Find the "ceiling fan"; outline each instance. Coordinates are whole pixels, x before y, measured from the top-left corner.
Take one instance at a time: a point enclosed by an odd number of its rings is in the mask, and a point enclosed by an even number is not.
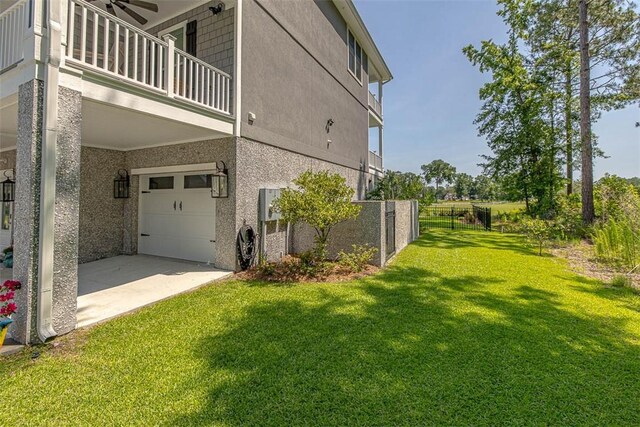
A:
[[[146,24],[148,20],[126,5],[134,6],[154,12],[158,12],[158,5],[153,3],[141,0],[107,0],[107,3],[105,4],[106,10],[114,16],[116,16],[115,5],[127,14],[132,18],[142,25]],[[87,0],[92,2],[96,0],[94,0]]]

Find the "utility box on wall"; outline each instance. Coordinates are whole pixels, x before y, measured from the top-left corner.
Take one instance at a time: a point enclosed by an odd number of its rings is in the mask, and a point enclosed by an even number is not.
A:
[[[273,221],[281,219],[281,213],[274,211],[274,203],[277,198],[279,198],[281,191],[280,189],[259,189],[259,221]]]

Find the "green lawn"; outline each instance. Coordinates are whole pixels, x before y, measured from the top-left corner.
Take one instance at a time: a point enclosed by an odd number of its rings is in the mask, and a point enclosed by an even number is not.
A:
[[[275,285],[226,281],[164,302],[90,330],[76,351],[47,350],[33,363],[27,355],[3,361],[0,371],[0,425],[185,425],[389,425],[640,425],[640,296],[627,289],[613,289],[570,272],[562,261],[548,256],[539,258],[523,247],[517,237],[495,233],[435,231],[405,249],[388,269],[371,278],[343,284]]]

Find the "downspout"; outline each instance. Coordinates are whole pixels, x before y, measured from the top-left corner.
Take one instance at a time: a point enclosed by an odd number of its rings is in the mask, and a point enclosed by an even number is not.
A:
[[[41,171],[40,220],[38,271],[37,320],[37,333],[40,340],[44,342],[57,335],[52,325],[53,311],[53,274],[54,252],[54,229],[56,178],[56,152],[57,140],[59,67],[61,59],[61,1],[47,1],[48,30],[48,42],[44,81],[43,124]]]

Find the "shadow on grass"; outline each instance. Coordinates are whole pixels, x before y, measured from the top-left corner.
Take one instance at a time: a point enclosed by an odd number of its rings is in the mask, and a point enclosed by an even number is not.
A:
[[[249,306],[241,320],[193,344],[195,353],[202,361],[202,370],[196,376],[185,379],[184,390],[203,382],[210,384],[206,400],[198,412],[178,415],[170,425],[370,425],[587,424],[637,425],[640,364],[638,338],[625,332],[627,319],[586,316],[568,311],[555,293],[522,285],[505,293],[495,291],[509,284],[479,276],[445,277],[427,269],[395,266],[378,275],[328,292],[326,287],[312,288],[313,298],[272,299]]]

